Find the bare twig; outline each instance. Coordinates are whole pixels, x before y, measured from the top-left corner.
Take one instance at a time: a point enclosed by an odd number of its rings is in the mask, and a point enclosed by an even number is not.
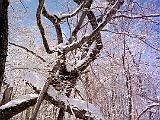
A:
[[[160,107],[160,103],[154,103],[156,104],[152,104],[148,106],[147,107],[147,108],[142,111],[138,116],[136,120],[139,120],[141,116],[149,110],[153,108],[154,107]]]
[[[80,9],[81,11],[84,6],[85,2],[82,2],[82,3],[73,13],[64,15],[61,16],[60,19],[61,20],[67,19],[73,17],[78,13],[80,12]]]
[[[73,38],[71,37],[76,37],[78,32],[81,28],[81,24],[82,25],[84,20],[86,16],[87,11],[90,7],[92,3],[92,0],[87,0],[84,6],[85,9],[87,9],[83,11],[81,16],[80,17],[80,18],[76,26],[73,31],[70,39],[69,38],[69,43],[72,43],[73,42]],[[80,4],[78,0],[76,3],[79,4]],[[83,5],[83,2],[82,3]]]
[[[144,37],[145,39],[145,36],[140,35],[132,33],[124,32],[119,32],[111,31],[107,29],[103,29],[102,31],[106,31],[117,34],[124,34],[132,38],[137,38],[142,42],[151,48],[159,52],[160,52],[160,49],[158,48],[157,48],[151,44],[150,44],[143,40]]]
[[[138,19],[143,18],[156,17],[160,17],[160,14],[152,14],[150,15],[138,15],[140,16],[136,15],[138,16],[134,15],[136,16],[131,16],[121,15],[113,17],[114,18],[122,18],[122,17],[130,19]]]
[[[23,46],[19,45],[18,45],[14,43],[9,42],[10,45],[13,45],[20,48],[25,50],[30,53],[36,57],[40,59],[44,62],[46,62],[46,60],[45,59],[38,55],[34,52]]]

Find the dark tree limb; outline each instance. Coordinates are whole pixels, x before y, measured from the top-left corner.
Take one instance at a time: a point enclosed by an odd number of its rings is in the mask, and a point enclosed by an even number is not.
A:
[[[49,47],[48,42],[45,36],[45,31],[41,21],[41,12],[43,8],[44,2],[46,0],[39,0],[39,2],[36,14],[37,24],[37,25],[39,29],[43,40],[43,44],[47,53],[50,54],[51,54],[55,51],[51,51]]]
[[[5,65],[7,55],[8,43],[8,11],[7,13],[9,3],[8,0],[0,0],[0,93],[1,91],[1,87],[4,81],[4,77]]]
[[[59,113],[57,119],[58,120],[63,120],[65,113],[65,109],[64,108],[60,108]]]
[[[59,23],[60,19],[55,15],[50,15],[45,8],[44,6],[42,12],[42,13],[47,19],[51,21],[54,26],[56,31],[58,44],[59,44],[63,43],[63,39],[62,30],[60,25],[60,21]],[[60,69],[59,70],[61,74],[65,72],[66,72],[66,68],[65,59],[66,61],[65,53],[64,52],[60,52],[59,50],[58,55],[59,56],[61,56],[60,62],[61,60],[60,65]]]
[[[42,13],[47,19],[51,21],[54,26],[56,31],[58,44],[59,44],[63,43],[63,39],[62,32],[61,28],[60,23],[61,20],[55,15],[50,15],[45,8],[44,6],[43,9]],[[60,64],[59,69],[59,74],[62,75],[67,72],[66,67],[65,61],[66,59],[65,54],[64,52],[60,53],[62,52],[58,52],[58,56],[61,56],[61,59],[59,59],[60,63],[59,61]],[[64,108],[60,108],[57,120],[63,120],[63,119],[65,112]],[[53,68],[52,72],[54,70]],[[49,83],[48,86],[49,88]],[[45,92],[47,92],[46,90]]]
[[[56,16],[52,17],[54,16],[49,15],[44,6],[44,1],[46,0],[39,0],[39,4],[38,5],[36,17],[37,17],[37,24],[41,33],[42,39],[43,39],[43,43],[47,53],[50,53],[54,52],[49,49],[49,44],[48,46],[47,40],[45,36],[45,32],[41,22],[41,14],[43,8],[43,15],[51,21],[54,25],[56,29],[58,42],[59,44],[62,43],[63,43],[63,39],[61,30],[60,25],[61,24],[57,23],[58,20]],[[32,115],[30,120],[35,120],[39,109],[42,102],[44,98],[44,96],[48,89],[50,84],[51,84],[52,79],[47,79],[47,83],[46,81],[45,84],[42,89],[39,96],[36,104]],[[63,69],[62,65],[60,66],[62,70]],[[65,60],[64,54],[62,58],[64,58]],[[59,55],[62,53],[58,52]],[[63,64],[65,62],[61,63]]]
[[[72,37],[75,37],[76,39],[77,35],[77,34],[81,27],[83,23],[86,16],[87,10],[88,9],[91,7],[92,1],[93,0],[86,0],[88,1],[84,1],[80,4],[84,4],[82,3],[85,2],[84,8],[87,9],[83,11],[81,16],[80,17],[80,18],[77,24],[76,25],[76,26],[72,32],[72,34],[70,40],[69,38],[69,43],[72,43],[73,42],[73,38]],[[80,2],[79,1],[76,2],[79,6]]]
[[[11,98],[13,91],[13,87],[7,87],[4,92],[3,94],[2,101],[0,101],[0,106],[5,104],[11,100]]]
[[[0,108],[0,120],[7,120],[14,116],[15,115],[23,111],[29,107],[34,105],[37,101],[37,99],[38,95],[30,96],[32,95],[25,95],[20,97],[24,99],[23,102],[21,98],[21,101],[17,102],[19,99],[20,101],[20,98],[18,99],[13,100],[9,102],[4,105],[3,104]]]
[[[22,96],[21,97],[11,101],[4,105],[0,107],[0,120],[5,120],[9,119],[19,113],[27,109],[27,108],[36,104],[38,96],[38,94],[34,94],[30,95],[26,95]],[[67,113],[73,114],[74,113],[76,117],[85,120],[89,120],[87,119],[94,120],[105,120],[102,118],[94,118],[94,116],[89,116],[85,113],[92,113],[92,112],[88,110],[88,111],[82,108],[80,108],[71,103],[72,104],[66,104],[66,103],[65,99],[57,100],[56,101],[55,96],[51,96],[49,93],[51,92],[47,92],[47,93],[44,98],[45,100],[50,101],[50,103],[54,105],[59,108],[65,109]],[[85,102],[80,100],[79,104],[80,106],[84,106],[84,104],[87,106],[87,103],[88,102],[84,103]],[[39,93],[40,91],[40,89],[38,89],[34,86],[32,86],[35,91],[35,92]],[[54,91],[53,87],[52,89],[51,87],[52,90],[49,91]],[[71,100],[69,97],[68,100]],[[64,98],[66,98],[65,96]],[[13,104],[14,102],[14,106]],[[91,105],[90,103],[89,105]],[[20,102],[17,102],[18,101]],[[73,110],[73,113],[72,112]]]
[[[88,36],[90,36],[89,38],[91,39],[87,40],[89,46],[95,41],[96,41],[96,45],[94,49],[92,49],[92,50],[87,56],[89,57],[85,57],[84,60],[82,60],[81,64],[77,64],[80,66],[76,66],[80,72],[81,71],[82,71],[86,69],[90,63],[94,61],[102,48],[102,43],[101,39],[100,30],[102,30],[107,23],[111,21],[112,17],[116,14],[117,10],[120,8],[124,1],[122,0],[117,0],[110,10],[110,12],[109,10],[103,22],[98,26],[96,20],[95,22],[95,17],[93,13],[91,11],[88,15],[88,18],[94,21],[91,22],[91,24],[93,29],[96,29]]]
[[[50,84],[51,84],[51,79],[47,79],[47,82],[45,82],[45,85],[44,85],[42,90],[40,91],[39,96],[37,100],[36,104],[34,108],[34,110],[30,119],[31,120],[35,120],[37,116],[38,112],[42,102],[43,102],[44,97],[46,92],[47,92],[48,89]]]

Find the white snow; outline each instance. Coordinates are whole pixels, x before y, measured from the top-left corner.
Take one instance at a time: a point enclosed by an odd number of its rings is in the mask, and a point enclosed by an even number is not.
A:
[[[74,65],[68,63],[66,66],[67,71],[71,72],[72,71],[74,70]]]
[[[160,106],[160,103],[153,103],[147,106],[147,108],[149,108],[153,106]]]
[[[158,101],[160,101],[160,96],[157,96]]]
[[[41,89],[45,83],[44,79],[45,81],[45,77],[41,76],[43,75],[38,74],[35,72],[27,72],[24,77],[24,80],[26,80],[33,85],[34,85],[34,87],[38,88],[36,89]]]
[[[60,19],[65,18],[72,17],[78,13],[81,9],[84,4],[84,1],[75,11],[74,10],[72,14],[63,14],[59,17]]]
[[[62,94],[58,91],[55,90],[54,87],[50,86],[47,92],[49,96],[50,96],[54,97],[52,98],[59,101],[63,101],[64,102],[66,106],[71,106],[71,108],[79,110],[84,110],[88,111],[88,115],[95,118],[97,120],[104,120],[104,119],[101,113],[100,114],[100,110],[99,108],[94,106],[94,105],[89,103],[86,101],[81,100],[72,98],[69,98],[62,93]],[[46,80],[42,77],[38,77],[40,76],[34,75],[33,71],[31,74],[31,71],[28,75],[27,73],[26,80],[34,86],[38,88],[36,89],[40,89],[38,90],[42,89],[42,88],[44,84],[44,80]]]
[[[22,103],[31,99],[37,98],[39,96],[36,94],[30,94],[22,96],[21,96],[14,100],[12,100],[4,105],[1,106],[0,109],[3,109],[8,108],[12,106],[15,106]]]
[[[89,103],[86,101],[81,100],[77,99],[75,99],[67,98],[68,105],[69,105],[73,108],[79,110],[83,110],[88,111],[87,115],[88,113],[88,116],[96,118],[96,120],[101,120],[99,119],[103,120],[104,119],[101,113],[100,114],[100,109],[99,108],[94,106],[93,104]]]
[[[100,110],[99,108],[94,106],[94,105],[89,103],[86,101],[73,98],[69,98],[63,94],[61,94],[57,91],[51,86],[50,88],[49,86],[48,93],[48,94],[54,98],[55,99],[59,99],[57,100],[62,101],[64,102],[66,106],[71,106],[71,108],[79,110],[83,110],[88,111],[88,115],[92,117],[96,118],[96,120],[104,120],[104,119],[101,113],[100,114]]]

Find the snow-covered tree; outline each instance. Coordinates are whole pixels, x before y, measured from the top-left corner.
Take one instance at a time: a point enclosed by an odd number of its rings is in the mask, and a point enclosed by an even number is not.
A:
[[[32,120],[39,119],[55,119],[59,120],[80,118],[81,119],[101,120],[110,119],[114,120],[125,119],[131,120],[140,119],[145,115],[146,120],[154,115],[151,111],[146,115],[146,113],[154,108],[157,115],[158,113],[159,100],[157,98],[155,85],[157,82],[158,74],[154,79],[154,75],[150,73],[153,68],[149,67],[144,67],[145,58],[147,54],[145,52],[149,50],[159,51],[159,48],[155,47],[154,42],[149,40],[154,39],[158,40],[158,34],[155,29],[150,28],[157,27],[159,20],[159,15],[156,9],[146,9],[146,5],[149,1],[143,4],[139,1],[111,0],[67,0],[48,1],[43,0],[35,1],[36,5],[35,18],[36,25],[30,26],[25,26],[20,23],[25,19],[28,13],[28,8],[24,5],[25,1],[19,1],[10,1],[11,5],[9,15],[10,19],[9,24],[11,26],[9,30],[9,45],[8,56],[6,64],[5,82],[9,85],[13,87],[13,93],[14,99],[0,107],[0,119],[5,120],[12,117],[16,119],[28,119]],[[22,5],[17,12],[14,8],[18,4]],[[25,110],[25,117],[23,113],[16,117],[15,115]],[[53,8],[57,5],[61,8]],[[154,69],[156,73],[159,69]],[[144,107],[150,105],[145,109]]]

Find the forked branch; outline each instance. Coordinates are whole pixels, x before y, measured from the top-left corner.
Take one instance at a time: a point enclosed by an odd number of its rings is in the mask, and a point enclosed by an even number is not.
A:
[[[37,24],[37,25],[39,29],[43,40],[43,44],[47,53],[50,54],[54,52],[55,51],[51,51],[49,47],[48,42],[45,36],[45,31],[41,21],[41,12],[44,4],[44,0],[39,0],[39,2],[36,14]]]

